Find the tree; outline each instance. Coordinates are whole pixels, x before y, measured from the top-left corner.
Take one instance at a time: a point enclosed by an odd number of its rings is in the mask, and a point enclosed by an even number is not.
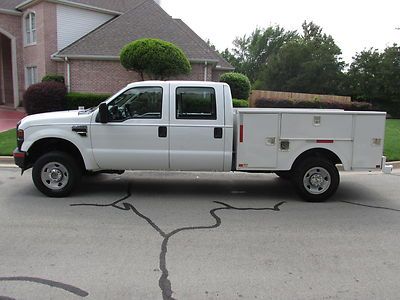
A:
[[[244,75],[240,73],[230,72],[226,73],[221,76],[220,81],[223,82],[227,83],[230,87],[232,93],[232,97],[236,99],[242,99],[247,100],[249,97],[251,88],[251,84],[247,76]]]
[[[356,54],[353,58],[353,62],[351,64],[347,73],[347,89],[354,99],[372,102],[374,100],[381,98],[383,92],[381,83],[382,79],[381,75],[382,55],[377,49],[369,49]]]
[[[173,44],[159,39],[140,39],[125,45],[120,54],[120,59],[121,63],[126,69],[138,72],[143,80],[145,74],[152,79],[157,79],[164,80],[170,77],[190,73],[191,69],[191,66],[188,59],[182,50]]]
[[[235,47],[231,50],[227,49],[221,53],[223,57],[235,67],[237,72],[247,75],[252,82],[256,81],[259,74],[267,63],[270,56],[274,54],[287,42],[297,37],[297,33],[294,31],[287,31],[283,28],[279,26],[270,26],[269,28],[263,29],[258,28],[252,32],[249,36],[246,35],[240,38],[236,38],[233,43]]]
[[[386,110],[393,116],[400,117],[400,88],[399,84],[400,80],[400,47],[395,44],[387,48],[382,52],[375,49],[366,50],[356,54],[347,74],[348,88],[353,98],[362,101],[367,101],[381,108]]]
[[[303,22],[303,34],[281,46],[276,53],[271,56],[260,77],[258,85],[265,89],[283,91],[328,94],[337,94],[342,92],[344,62],[340,59],[341,51],[331,36],[323,33],[321,28],[313,23]]]

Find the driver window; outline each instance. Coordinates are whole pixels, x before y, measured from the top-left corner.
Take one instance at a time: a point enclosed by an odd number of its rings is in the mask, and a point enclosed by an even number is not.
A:
[[[136,87],[138,88],[133,88],[126,91],[120,95],[108,104],[109,120],[112,122],[122,122],[129,119],[162,119],[162,100],[163,92],[161,87]]]

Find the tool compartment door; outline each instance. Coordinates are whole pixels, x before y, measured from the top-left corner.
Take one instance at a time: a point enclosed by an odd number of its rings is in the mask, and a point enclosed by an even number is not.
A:
[[[238,129],[237,153],[236,170],[252,170],[274,169],[277,164],[277,158],[279,134],[279,114],[251,114],[241,113],[239,116]]]

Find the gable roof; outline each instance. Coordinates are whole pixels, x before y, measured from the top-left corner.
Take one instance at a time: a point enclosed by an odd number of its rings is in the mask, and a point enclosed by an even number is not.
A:
[[[68,5],[79,6],[83,8],[95,9],[113,12],[117,14],[121,14],[135,6],[141,2],[141,0],[118,0],[114,1],[106,0],[49,0],[52,2]],[[0,0],[0,10],[18,11],[44,0]]]
[[[142,2],[132,9],[96,29],[72,44],[61,50],[56,56],[73,58],[84,57],[119,59],[119,55],[123,46],[135,40],[142,38],[156,38],[168,41],[180,47],[188,57],[191,62],[207,62],[216,64],[220,69],[232,69],[234,68],[221,57],[212,49],[182,21],[174,19],[170,16],[157,4],[152,0],[142,0]]]
[[[16,6],[22,2],[21,0],[1,0],[0,3],[0,9],[8,10],[13,11],[15,11]]]

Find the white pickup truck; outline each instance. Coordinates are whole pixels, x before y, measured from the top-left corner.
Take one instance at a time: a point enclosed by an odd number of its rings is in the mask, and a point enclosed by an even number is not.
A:
[[[147,81],[130,84],[96,108],[41,114],[26,117],[17,126],[17,138],[18,146],[14,153],[15,162],[23,171],[32,167],[33,182],[40,191],[51,197],[66,197],[78,183],[83,174],[100,172],[121,173],[125,170],[149,170],[239,172],[273,172],[282,178],[291,179],[301,196],[308,201],[323,201],[334,194],[339,184],[339,175],[336,165],[341,163],[345,170],[377,170],[383,167],[382,155],[386,113],[377,112],[352,112],[339,110],[289,109],[233,109],[230,87],[225,83],[180,81]]]

